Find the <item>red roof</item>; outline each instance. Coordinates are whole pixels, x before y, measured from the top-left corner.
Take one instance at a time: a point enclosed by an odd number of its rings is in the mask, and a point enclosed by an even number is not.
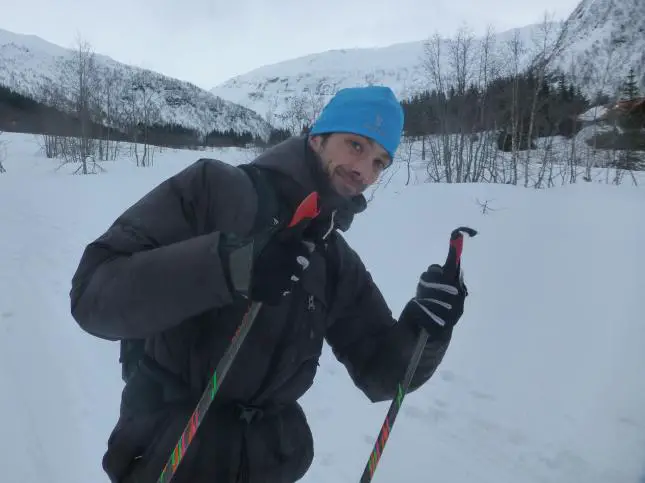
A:
[[[617,109],[625,111],[630,112],[636,109],[645,108],[645,97],[642,97],[631,100],[620,100],[613,106]]]

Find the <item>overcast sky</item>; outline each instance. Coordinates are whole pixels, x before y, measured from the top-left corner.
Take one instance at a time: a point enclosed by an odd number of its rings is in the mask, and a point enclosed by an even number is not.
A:
[[[338,48],[380,46],[426,38],[433,33],[452,34],[461,24],[466,24],[479,34],[491,23],[498,31],[539,22],[546,11],[558,19],[565,19],[577,5],[578,0],[544,0],[537,2],[522,0],[328,0],[317,2],[293,0],[143,0],[19,0],[3,2],[0,18],[0,28],[18,33],[33,34],[65,47],[73,46],[77,33],[90,42],[95,51],[108,55],[119,61],[147,68],[194,83],[207,89],[233,76],[241,74],[260,66],[315,52]]]

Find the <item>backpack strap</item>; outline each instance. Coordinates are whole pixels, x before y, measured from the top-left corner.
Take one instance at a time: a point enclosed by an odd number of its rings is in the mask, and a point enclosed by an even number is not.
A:
[[[252,230],[252,236],[260,234],[272,233],[284,226],[286,226],[287,214],[285,207],[279,201],[275,188],[269,181],[266,174],[262,169],[252,164],[244,164],[237,166],[244,171],[251,180],[257,193],[258,203],[258,212],[256,216],[256,222]]]

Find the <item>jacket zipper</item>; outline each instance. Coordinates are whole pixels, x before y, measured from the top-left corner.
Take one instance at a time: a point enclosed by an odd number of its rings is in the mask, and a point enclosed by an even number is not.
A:
[[[315,311],[316,305],[315,307],[315,303],[314,296],[310,294],[308,297],[308,307],[307,307],[310,312]]]

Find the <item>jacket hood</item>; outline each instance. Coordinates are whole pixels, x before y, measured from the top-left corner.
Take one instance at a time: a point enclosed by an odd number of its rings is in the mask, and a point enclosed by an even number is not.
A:
[[[362,194],[351,198],[342,197],[334,191],[316,153],[310,148],[307,135],[292,137],[269,149],[253,160],[252,164],[280,174],[283,178],[287,178],[278,188],[282,195],[286,197],[291,204],[296,206],[306,196],[313,191],[317,191],[320,197],[321,218],[328,217],[335,209],[336,213],[334,219],[338,228],[343,231],[347,231],[351,225],[354,216],[367,208],[366,198]]]

